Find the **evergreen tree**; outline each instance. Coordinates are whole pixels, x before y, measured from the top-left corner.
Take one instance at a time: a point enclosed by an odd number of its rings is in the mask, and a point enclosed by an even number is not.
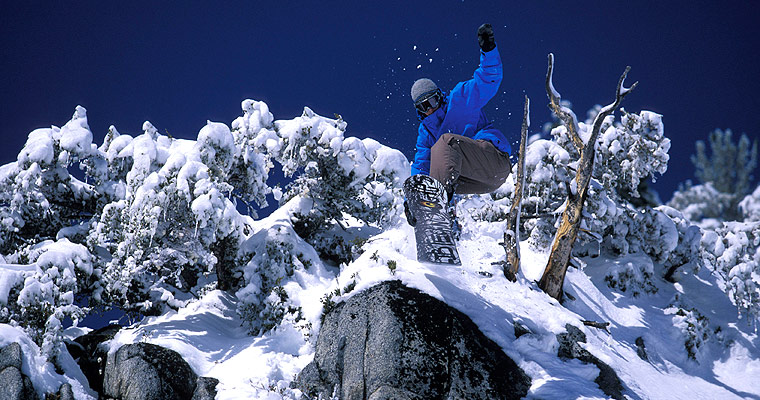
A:
[[[737,220],[741,216],[737,205],[746,195],[750,193],[753,180],[753,172],[757,165],[758,144],[756,139],[751,145],[746,133],[741,135],[738,144],[733,142],[731,130],[717,130],[712,132],[709,136],[710,155],[708,155],[705,143],[701,141],[696,141],[696,154],[692,155],[691,160],[695,167],[695,177],[703,184],[710,184],[719,192],[730,196],[730,202],[722,217],[726,220]]]

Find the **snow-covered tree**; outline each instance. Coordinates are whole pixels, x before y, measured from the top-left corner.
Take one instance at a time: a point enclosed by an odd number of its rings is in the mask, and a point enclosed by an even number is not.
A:
[[[707,154],[705,143],[701,141],[696,141],[696,154],[691,158],[696,168],[695,175],[700,182],[704,183],[711,182],[719,192],[734,194],[741,197],[749,193],[754,170],[757,165],[758,144],[756,139],[751,145],[747,134],[742,134],[737,145],[733,142],[731,129],[724,130],[717,129],[710,134],[709,139],[711,156]]]
[[[75,296],[87,293],[98,297],[101,290],[98,279],[100,272],[94,268],[89,251],[83,245],[72,243],[65,238],[57,241],[48,240],[26,249],[26,256],[30,264],[23,269],[16,270],[13,274],[3,276],[7,281],[2,283],[11,287],[6,298],[0,300],[0,322],[23,325],[40,347],[44,355],[54,362],[61,349],[64,319],[69,318],[75,323],[84,317],[87,310],[75,302]]]
[[[401,185],[409,173],[408,162],[401,152],[387,147],[371,139],[346,138],[344,134],[347,123],[340,118],[330,119],[317,115],[310,108],[305,108],[302,116],[289,120],[276,121],[270,126],[262,125],[254,142],[274,160],[281,164],[284,175],[295,178],[289,185],[280,202],[285,202],[297,196],[311,200],[311,205],[293,215],[296,232],[310,243],[324,256],[338,263],[350,261],[351,246],[337,235],[328,233],[331,229],[340,224],[349,216],[368,224],[384,226],[398,218],[401,201]],[[251,110],[246,112],[252,115],[264,115],[260,104],[251,104]]]
[[[318,258],[317,253],[300,239],[289,223],[280,223],[256,233],[243,245],[243,254],[249,258],[243,269],[245,285],[235,294],[241,302],[238,312],[251,332],[257,334],[273,329],[287,319],[295,326],[302,326],[308,322],[303,318],[301,306],[292,301],[298,297],[298,291],[305,289],[308,274]]]
[[[741,135],[738,144],[733,142],[731,130],[715,130],[709,136],[710,155],[704,141],[696,141],[696,154],[692,155],[691,160],[695,166],[695,175],[701,184],[695,186],[688,182],[677,191],[669,203],[672,207],[683,209],[694,222],[702,222],[706,220],[707,225],[713,228],[722,221],[734,221],[741,218],[741,211],[737,205],[752,191],[753,172],[757,165],[757,157],[758,145],[757,141],[751,144],[745,133]]]
[[[690,220],[707,229],[715,229],[720,226],[723,220],[728,214],[734,200],[731,194],[718,191],[711,182],[694,186],[689,180],[683,184],[679,185],[679,189],[674,193],[672,198],[668,203],[669,206],[679,210]]]
[[[740,312],[748,315],[749,322],[756,320],[760,314],[760,222],[727,222],[714,231],[707,231],[702,239],[703,253],[703,258],[706,264],[718,278],[719,284]]]
[[[757,261],[760,257],[760,239],[759,235],[760,207],[760,188],[749,194],[754,170],[757,164],[757,141],[751,145],[746,135],[740,137],[738,144],[733,142],[731,130],[716,130],[709,135],[710,155],[703,140],[696,143],[696,154],[691,158],[696,168],[695,174],[701,184],[693,185],[688,181],[675,192],[668,205],[681,211],[686,219],[698,224],[703,230],[699,260],[703,261],[718,279],[720,285],[740,312],[748,315],[751,321],[757,319],[760,309],[760,266]]]
[[[244,151],[237,147],[232,133],[225,124],[210,122],[201,129],[195,142],[172,139],[158,134],[155,128],[147,121],[143,127],[145,132],[119,151],[120,156],[132,157],[132,167],[126,175],[126,192],[123,199],[106,205],[91,232],[90,242],[93,247],[102,246],[108,250],[112,257],[105,265],[104,272],[109,300],[125,307],[145,313],[159,312],[164,304],[179,307],[196,286],[204,284],[203,278],[216,269],[220,257],[229,257],[229,253],[236,254],[244,225],[241,217],[228,195],[235,189],[227,182],[233,166],[241,166],[234,157]],[[223,249],[222,255],[214,251]]]
[[[243,201],[248,207],[249,214],[256,219],[257,215],[250,203],[254,202],[260,207],[267,207],[266,195],[272,192],[266,182],[272,167],[271,156],[265,151],[267,147],[258,146],[256,141],[259,136],[268,137],[267,132],[272,127],[273,117],[265,103],[247,99],[241,103],[243,115],[232,122],[232,132],[235,142],[232,166],[229,172],[228,182],[234,187],[233,193],[236,199]]]
[[[94,213],[98,195],[91,186],[79,180],[70,174],[68,168],[74,168],[95,153],[92,143],[92,134],[89,129],[85,109],[78,105],[71,120],[60,128],[56,127],[37,129],[29,134],[26,144],[19,154],[16,163],[5,166],[0,178],[0,252],[11,255],[20,248],[54,238],[61,229],[88,218]]]

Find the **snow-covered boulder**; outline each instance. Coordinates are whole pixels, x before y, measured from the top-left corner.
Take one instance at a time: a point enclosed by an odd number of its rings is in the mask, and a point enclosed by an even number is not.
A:
[[[499,346],[485,336],[468,317],[444,303],[415,289],[408,288],[399,281],[387,281],[356,295],[333,309],[326,316],[317,341],[314,360],[299,375],[296,385],[309,394],[329,398],[334,392],[342,399],[413,399],[422,398],[517,399],[526,396],[531,380],[514,361],[505,355]]]
[[[159,346],[147,343],[137,343],[123,346],[116,352],[109,355],[105,371],[104,388],[104,394],[109,397],[127,400],[148,400],[191,399],[196,386],[197,376],[183,358],[177,352]]]
[[[4,347],[0,348],[0,386],[3,392],[2,399],[34,399],[36,395],[28,377],[22,374],[22,353],[21,346],[17,343],[12,343]]]
[[[104,343],[114,338],[122,327],[116,324],[112,324],[93,331],[66,342],[67,350],[75,361],[86,378],[91,389],[98,393],[102,393],[103,383],[105,367],[108,356],[108,348]]]

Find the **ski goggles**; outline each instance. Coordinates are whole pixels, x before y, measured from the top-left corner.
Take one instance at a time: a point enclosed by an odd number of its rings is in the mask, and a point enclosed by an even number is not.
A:
[[[428,95],[424,96],[414,104],[417,111],[424,114],[429,108],[436,109],[440,104],[442,99],[442,95],[440,90],[436,90]]]

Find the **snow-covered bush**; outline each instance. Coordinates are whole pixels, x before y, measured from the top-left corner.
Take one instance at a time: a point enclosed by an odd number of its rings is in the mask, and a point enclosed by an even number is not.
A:
[[[605,274],[604,280],[609,287],[628,293],[636,297],[644,293],[656,293],[657,289],[652,280],[654,273],[654,266],[651,260],[647,256],[639,255],[641,256],[623,257],[612,262]]]
[[[566,186],[572,178],[571,173],[568,168],[571,160],[569,153],[555,142],[546,140],[537,140],[526,149],[525,163],[526,179],[524,190],[524,196],[522,208],[524,213],[537,215],[549,212],[554,212],[564,202],[566,195]]]
[[[720,226],[721,222],[727,214],[728,210],[732,207],[733,197],[731,194],[721,192],[716,189],[711,182],[699,185],[692,185],[689,180],[684,184],[680,185],[678,190],[674,193],[672,198],[667,204],[671,207],[680,210],[686,218],[694,222],[707,229],[715,229]]]
[[[55,238],[59,230],[83,219],[87,219],[94,213],[97,194],[92,187],[72,176],[67,169],[94,155],[95,150],[92,146],[92,135],[87,124],[86,109],[77,107],[71,120],[60,128],[56,127],[37,129],[29,134],[26,144],[19,154],[16,163],[4,167],[0,180],[0,253],[11,254],[24,246]]]
[[[125,307],[147,313],[159,312],[164,304],[179,307],[194,287],[204,283],[203,277],[214,271],[219,258],[213,249],[218,248],[235,253],[242,236],[243,222],[233,203],[226,197],[234,188],[226,181],[235,162],[235,155],[242,151],[235,146],[234,138],[227,125],[210,122],[201,129],[195,142],[176,140],[160,135],[150,123],[146,122],[144,126],[145,133],[132,140],[119,152],[120,156],[132,156],[132,167],[126,175],[126,192],[124,199],[106,205],[91,232],[90,244],[107,248],[112,257],[104,269],[109,300]],[[232,241],[226,246],[219,246],[219,241]]]
[[[632,254],[645,254],[664,269],[657,274],[667,280],[677,280],[682,273],[696,272],[701,265],[700,258],[700,242],[702,235],[700,228],[690,223],[678,210],[665,206],[654,208],[635,208],[629,205],[616,208],[617,214],[614,221],[604,232],[602,247],[607,250],[619,255]],[[655,271],[653,266],[647,266],[640,271],[628,275],[637,278],[628,286],[639,287],[653,287],[649,281]],[[626,284],[610,285],[625,291]]]
[[[709,320],[695,308],[684,306],[678,295],[670,306],[664,310],[666,314],[672,315],[673,326],[678,330],[678,335],[683,344],[689,359],[699,362],[704,350],[705,346],[714,334],[709,325]]]
[[[0,298],[0,322],[22,325],[40,347],[42,351],[51,361],[56,357],[62,346],[62,333],[64,320],[68,318],[75,322],[84,317],[86,311],[74,301],[76,296],[84,292],[98,297],[101,291],[98,280],[99,271],[94,269],[89,251],[84,246],[62,239],[56,242],[50,241],[42,242],[29,249],[29,259],[32,264],[27,268],[0,275],[5,280]]]
[[[707,231],[702,239],[703,257],[704,262],[718,278],[719,285],[727,294],[740,313],[745,313],[749,318],[750,322],[757,320],[760,315],[760,222],[727,222],[721,227],[714,231]]]
[[[234,151],[232,164],[227,181],[234,187],[233,193],[236,199],[243,201],[248,207],[249,214],[256,219],[257,215],[250,203],[254,202],[260,207],[267,207],[266,195],[271,193],[271,188],[266,184],[272,164],[271,159],[266,147],[258,145],[257,138],[267,138],[272,131],[273,116],[265,103],[247,99],[241,103],[243,115],[232,122],[232,132],[234,139]]]
[[[244,285],[235,295],[243,302],[238,311],[252,334],[259,334],[274,328],[287,318],[295,327],[306,323],[300,307],[292,302],[290,290],[292,286],[301,287],[294,275],[309,270],[316,255],[307,251],[290,224],[280,224],[258,232],[249,239],[244,246],[244,253],[250,258],[244,268]]]
[[[758,186],[753,193],[747,196],[739,203],[739,207],[742,213],[743,219],[746,222],[755,222],[760,221],[760,186]]]
[[[643,180],[666,171],[670,141],[665,137],[661,116],[645,110],[637,114],[623,112],[620,123],[614,123],[614,116],[609,116],[604,122],[596,146],[594,171],[581,224],[582,233],[576,247],[580,249],[604,237],[607,248],[623,254],[633,251],[644,251],[634,231],[646,224],[645,231],[650,233],[659,227],[652,218],[660,218],[641,214],[657,214],[645,206],[639,213],[629,199],[639,197],[638,189]],[[525,219],[524,228],[530,231],[530,244],[536,248],[548,248],[556,231],[555,225],[569,191],[573,188],[579,153],[573,144],[565,126],[557,126],[551,131],[554,141],[538,140],[529,146],[526,153],[526,193],[523,203],[523,214],[544,216],[538,219]],[[579,133],[582,139],[587,140],[590,134],[592,122],[599,110],[589,110],[589,121],[578,123]],[[659,249],[656,243],[644,246],[653,254],[659,252],[669,254],[669,250]]]
[[[289,120],[275,121],[271,128],[262,124],[254,142],[274,160],[281,164],[285,176],[296,176],[281,199],[281,204],[297,196],[312,199],[311,208],[294,216],[294,226],[298,234],[316,247],[320,254],[337,262],[347,262],[352,257],[344,250],[350,247],[341,243],[340,239],[326,233],[333,225],[340,224],[348,215],[368,224],[383,226],[398,218],[401,200],[401,187],[409,172],[409,164],[402,153],[382,145],[371,139],[360,140],[354,137],[344,137],[346,122],[341,119],[331,119],[316,115],[310,108],[305,108],[302,116]],[[261,103],[253,103],[247,112],[253,115],[265,115]]]
[[[724,131],[717,129],[710,134],[709,140],[711,155],[707,155],[705,143],[701,141],[696,141],[696,154],[691,157],[696,168],[695,175],[702,183],[712,182],[716,189],[723,193],[735,194],[740,199],[750,191],[750,185],[753,178],[752,174],[757,164],[757,140],[750,146],[750,142],[746,134],[742,134],[737,145],[733,143],[731,129]]]
[[[661,115],[647,111],[643,111],[638,114],[634,114],[623,111],[620,124],[612,124],[613,117],[608,117],[603,125],[597,144],[595,155],[594,177],[601,182],[606,189],[625,195],[629,194],[633,197],[639,197],[638,187],[641,181],[649,177],[655,179],[655,172],[661,175],[666,172],[669,158],[670,140],[664,136],[664,128]]]
[[[641,111],[638,115],[622,111],[621,121],[616,123],[614,115],[607,116],[601,127],[601,133],[597,139],[595,155],[593,178],[600,182],[609,191],[620,195],[631,194],[634,198],[639,196],[638,189],[640,181],[648,177],[655,178],[655,173],[665,174],[669,158],[670,140],[664,136],[664,128],[661,115],[648,111]],[[573,160],[578,161],[579,154],[572,141],[566,127],[562,125],[552,129],[551,133],[557,143],[565,149]],[[579,134],[584,141],[588,139],[591,133],[593,118],[578,124]],[[595,116],[598,112],[590,112],[589,117]],[[573,162],[570,168],[575,169],[577,162]]]
[[[525,179],[524,196],[522,202],[522,214],[545,217],[526,219],[523,230],[530,233],[530,244],[535,248],[549,248],[554,234],[554,215],[558,215],[558,209],[564,202],[571,177],[568,168],[570,161],[570,157],[567,151],[552,141],[544,140],[537,140],[529,145],[526,149],[525,162]]]

